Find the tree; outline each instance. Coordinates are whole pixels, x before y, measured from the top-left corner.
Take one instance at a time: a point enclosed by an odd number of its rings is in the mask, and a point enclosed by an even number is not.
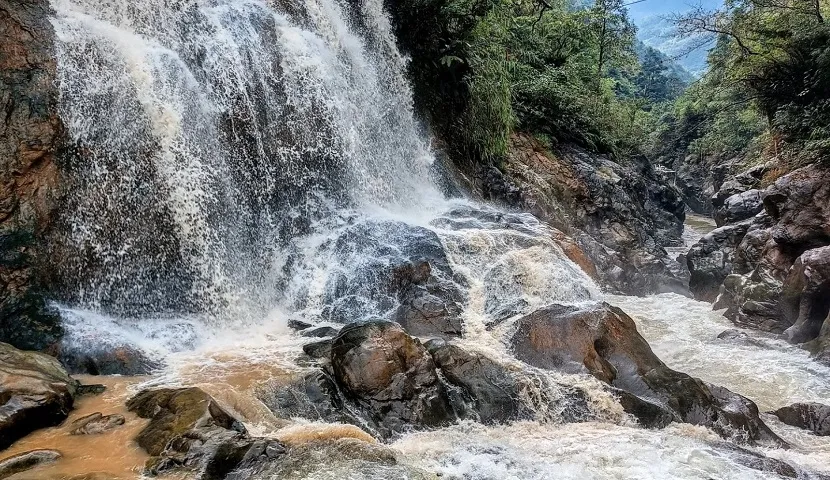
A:
[[[621,0],[596,0],[591,12],[593,17],[592,22],[595,31],[598,54],[596,70],[597,86],[601,82],[608,64],[615,62],[631,62],[630,56],[636,30],[628,18],[625,3]]]

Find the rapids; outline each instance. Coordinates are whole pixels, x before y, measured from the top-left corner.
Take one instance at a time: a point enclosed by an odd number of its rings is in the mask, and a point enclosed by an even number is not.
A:
[[[342,462],[336,456],[292,458],[295,469],[279,478],[435,478],[504,479],[589,478],[730,479],[779,478],[744,467],[716,435],[706,429],[677,423],[661,431],[638,428],[599,381],[589,376],[541,372],[515,360],[507,344],[516,317],[552,302],[581,305],[605,300],[630,312],[653,349],[669,366],[747,395],[765,410],[798,401],[824,400],[830,393],[830,370],[811,362],[802,350],[751,331],[737,343],[716,336],[732,326],[708,305],[672,294],[637,298],[608,296],[553,242],[551,229],[529,214],[506,212],[459,197],[414,116],[404,66],[380,0],[347,1],[325,0],[52,0],[63,119],[75,144],[70,161],[73,189],[53,247],[59,291],[55,303],[67,331],[61,351],[87,353],[124,346],[138,350],[161,367],[148,377],[105,377],[93,380],[111,387],[101,398],[83,398],[72,418],[95,410],[121,411],[125,398],[145,387],[196,385],[213,395],[258,435],[271,436],[298,447],[311,440],[375,443],[369,434],[353,426],[276,417],[262,400],[264,391],[285,385],[310,367],[299,359],[305,339],[288,328],[291,319],[327,326],[391,316],[399,302],[382,289],[383,271],[415,257],[428,256],[436,276],[462,294],[463,347],[496,358],[537,382],[522,401],[537,411],[536,420],[494,428],[466,422],[429,432],[409,433],[378,449],[398,457],[399,467]],[[145,457],[128,438],[143,422],[129,416],[126,428],[68,445],[61,426],[38,432],[16,444],[11,453],[37,447],[62,449],[66,458],[31,478],[63,478],[94,472],[125,479],[138,477]],[[795,448],[762,452],[809,471],[830,473],[830,442],[787,427],[765,418]],[[564,425],[559,411],[543,411],[535,399],[557,384],[580,386],[589,395],[592,421]],[[694,241],[702,225],[687,227],[686,242]]]

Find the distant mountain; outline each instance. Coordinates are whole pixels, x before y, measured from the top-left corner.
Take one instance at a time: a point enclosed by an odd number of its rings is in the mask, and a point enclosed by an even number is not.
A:
[[[660,16],[651,16],[637,20],[638,30],[638,39],[647,45],[661,51],[695,76],[700,76],[707,68],[707,57],[709,49],[714,45],[715,36],[713,34],[690,37],[678,37],[675,27],[667,18]]]
[[[689,85],[695,80],[696,76],[677,61],[664,53],[660,50],[650,46],[639,39],[635,45],[635,50],[641,63],[645,62],[649,53],[653,54],[659,58],[664,70],[663,74],[678,79],[685,87]]]

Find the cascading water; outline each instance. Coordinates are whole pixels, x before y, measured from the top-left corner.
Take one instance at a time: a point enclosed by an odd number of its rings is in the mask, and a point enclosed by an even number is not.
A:
[[[67,164],[73,187],[53,246],[68,349],[97,349],[103,344],[131,346],[165,365],[153,378],[124,381],[146,385],[200,385],[246,421],[251,431],[286,438],[327,435],[366,436],[342,427],[277,419],[252,393],[260,384],[306,370],[296,359],[304,340],[286,327],[289,318],[324,325],[394,317],[401,301],[386,289],[391,268],[427,257],[438,283],[462,305],[463,347],[498,359],[527,378],[523,399],[539,421],[498,428],[466,423],[430,432],[405,435],[394,443],[403,464],[462,478],[762,478],[713,446],[712,432],[682,424],[658,432],[634,428],[611,395],[593,377],[538,371],[516,360],[506,345],[516,317],[549,303],[588,304],[604,298],[597,287],[558,247],[549,228],[530,215],[507,213],[461,199],[446,199],[438,166],[414,119],[404,68],[380,0],[105,0],[53,0],[62,114],[75,145]],[[692,366],[721,327],[704,305],[671,296],[638,300],[613,298],[637,316],[654,348],[672,366],[747,394],[767,408],[787,400],[815,400],[826,394],[830,373],[820,367],[799,367],[790,387],[759,388]],[[557,395],[556,385],[577,386],[590,396],[592,423],[558,426],[561,413],[539,398]],[[404,472],[376,465],[340,464],[335,457],[321,468],[312,459],[296,469],[311,478],[386,478],[404,476]],[[781,344],[763,356],[752,350],[742,358],[750,371],[804,361],[801,352]],[[796,453],[773,452],[812,470],[830,470],[816,458],[829,447],[823,443],[797,442]],[[689,321],[690,312],[706,318],[691,337],[670,322]],[[783,367],[770,373],[777,382],[788,374]]]

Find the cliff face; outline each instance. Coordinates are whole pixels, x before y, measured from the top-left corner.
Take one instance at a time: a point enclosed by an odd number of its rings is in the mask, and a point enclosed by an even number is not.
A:
[[[54,32],[48,19],[50,8],[47,0],[0,0],[0,123],[0,271],[0,340],[26,349],[43,349],[53,344],[61,334],[57,317],[48,312],[39,293],[45,259],[38,258],[43,243],[39,241],[49,229],[61,196],[61,175],[56,161],[64,133],[57,109],[58,94],[55,82]]]
[[[784,333],[791,342],[803,344],[825,362],[830,361],[830,249],[830,168],[816,164],[790,172],[765,189],[758,189],[759,184],[749,180],[760,179],[766,167],[760,167],[746,172],[725,183],[713,198],[721,227],[714,231],[693,248],[688,258],[692,277],[692,290],[699,299],[714,300],[717,295],[716,307],[727,308],[726,315],[738,324],[776,333]]]
[[[685,207],[679,192],[668,184],[645,159],[633,157],[618,161],[574,147],[563,147],[554,152],[548,151],[530,136],[516,134],[511,140],[511,151],[502,173],[493,168],[484,176],[481,187],[487,196],[531,212],[571,236],[596,266],[600,283],[613,291],[638,295],[661,292],[686,292],[687,273],[668,255],[663,247],[681,244]]]

